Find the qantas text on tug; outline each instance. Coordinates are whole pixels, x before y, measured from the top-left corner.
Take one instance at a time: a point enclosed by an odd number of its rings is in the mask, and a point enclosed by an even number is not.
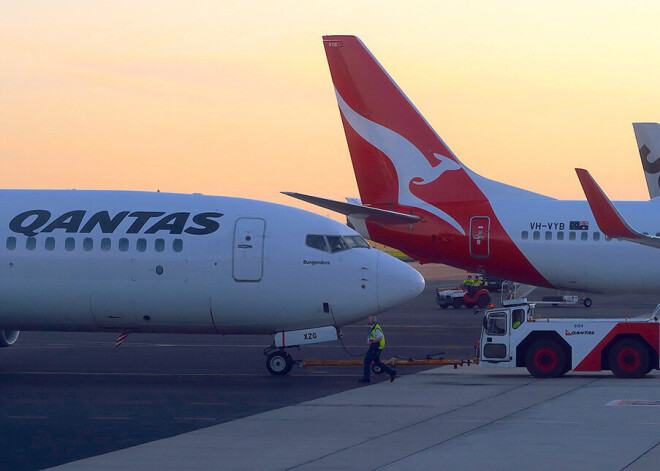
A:
[[[149,332],[224,334],[275,334],[275,341],[266,365],[273,374],[286,374],[293,364],[284,347],[337,339],[337,329],[417,296],[425,285],[419,272],[386,254],[371,248],[357,232],[335,221],[300,209],[255,200],[200,195],[115,191],[41,190],[3,190],[0,210],[2,249],[0,280],[0,342],[4,347],[15,343],[19,330]]]
[[[361,198],[346,203],[297,193],[286,193],[292,196],[347,215],[349,223],[367,238],[399,249],[422,262],[437,262],[538,286],[599,292],[659,293],[660,286],[660,201],[617,202],[615,206],[636,231],[608,231],[597,222],[586,201],[562,201],[484,178],[471,171],[449,149],[359,39],[354,36],[324,36],[323,41],[343,125]]]

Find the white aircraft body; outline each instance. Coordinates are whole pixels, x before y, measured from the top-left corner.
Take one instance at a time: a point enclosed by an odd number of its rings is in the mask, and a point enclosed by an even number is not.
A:
[[[609,204],[619,211],[610,218],[615,223],[606,227],[602,217],[594,216],[592,200],[596,192],[587,193],[588,201],[563,201],[484,178],[470,170],[447,146],[359,39],[354,36],[325,36],[323,42],[361,199],[346,203],[297,193],[286,194],[347,215],[350,224],[367,238],[398,249],[425,263],[443,263],[472,271],[538,286],[598,292],[660,293],[660,202],[656,200]],[[657,153],[647,162],[659,165]]]
[[[0,267],[0,345],[13,345],[21,330],[197,333],[202,334],[275,334],[276,342],[267,364],[273,374],[286,374],[293,363],[284,347],[337,339],[337,329],[417,296],[425,285],[419,272],[388,255],[371,248],[357,232],[335,221],[300,209],[259,201],[227,197],[120,191],[37,190],[1,190],[0,233],[2,256]]]

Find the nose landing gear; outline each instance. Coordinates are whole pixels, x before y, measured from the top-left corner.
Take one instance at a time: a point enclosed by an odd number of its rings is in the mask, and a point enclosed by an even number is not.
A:
[[[284,350],[282,349],[271,352],[267,357],[266,366],[269,372],[274,375],[286,375],[292,369],[294,362],[291,356]]]

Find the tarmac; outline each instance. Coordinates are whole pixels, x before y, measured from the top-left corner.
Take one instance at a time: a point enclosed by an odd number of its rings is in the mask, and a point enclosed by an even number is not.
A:
[[[474,366],[442,367],[398,378],[392,383],[385,377],[375,377],[370,385],[191,432],[52,468],[58,470],[106,470],[127,469],[156,470],[359,470],[404,470],[439,469],[466,470],[619,470],[636,471],[657,470],[660,462],[660,373],[656,370],[645,378],[630,380],[618,379],[609,372],[586,374],[569,373],[562,378],[536,379],[520,368],[487,368]]]

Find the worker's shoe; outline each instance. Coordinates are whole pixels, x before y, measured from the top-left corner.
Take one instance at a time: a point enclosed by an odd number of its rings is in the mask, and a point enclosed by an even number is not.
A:
[[[396,371],[395,373],[394,371],[391,375],[390,373],[390,382],[392,382],[396,379],[397,375]]]
[[[362,378],[357,381],[360,383],[369,383],[371,382],[370,379],[366,378]]]

